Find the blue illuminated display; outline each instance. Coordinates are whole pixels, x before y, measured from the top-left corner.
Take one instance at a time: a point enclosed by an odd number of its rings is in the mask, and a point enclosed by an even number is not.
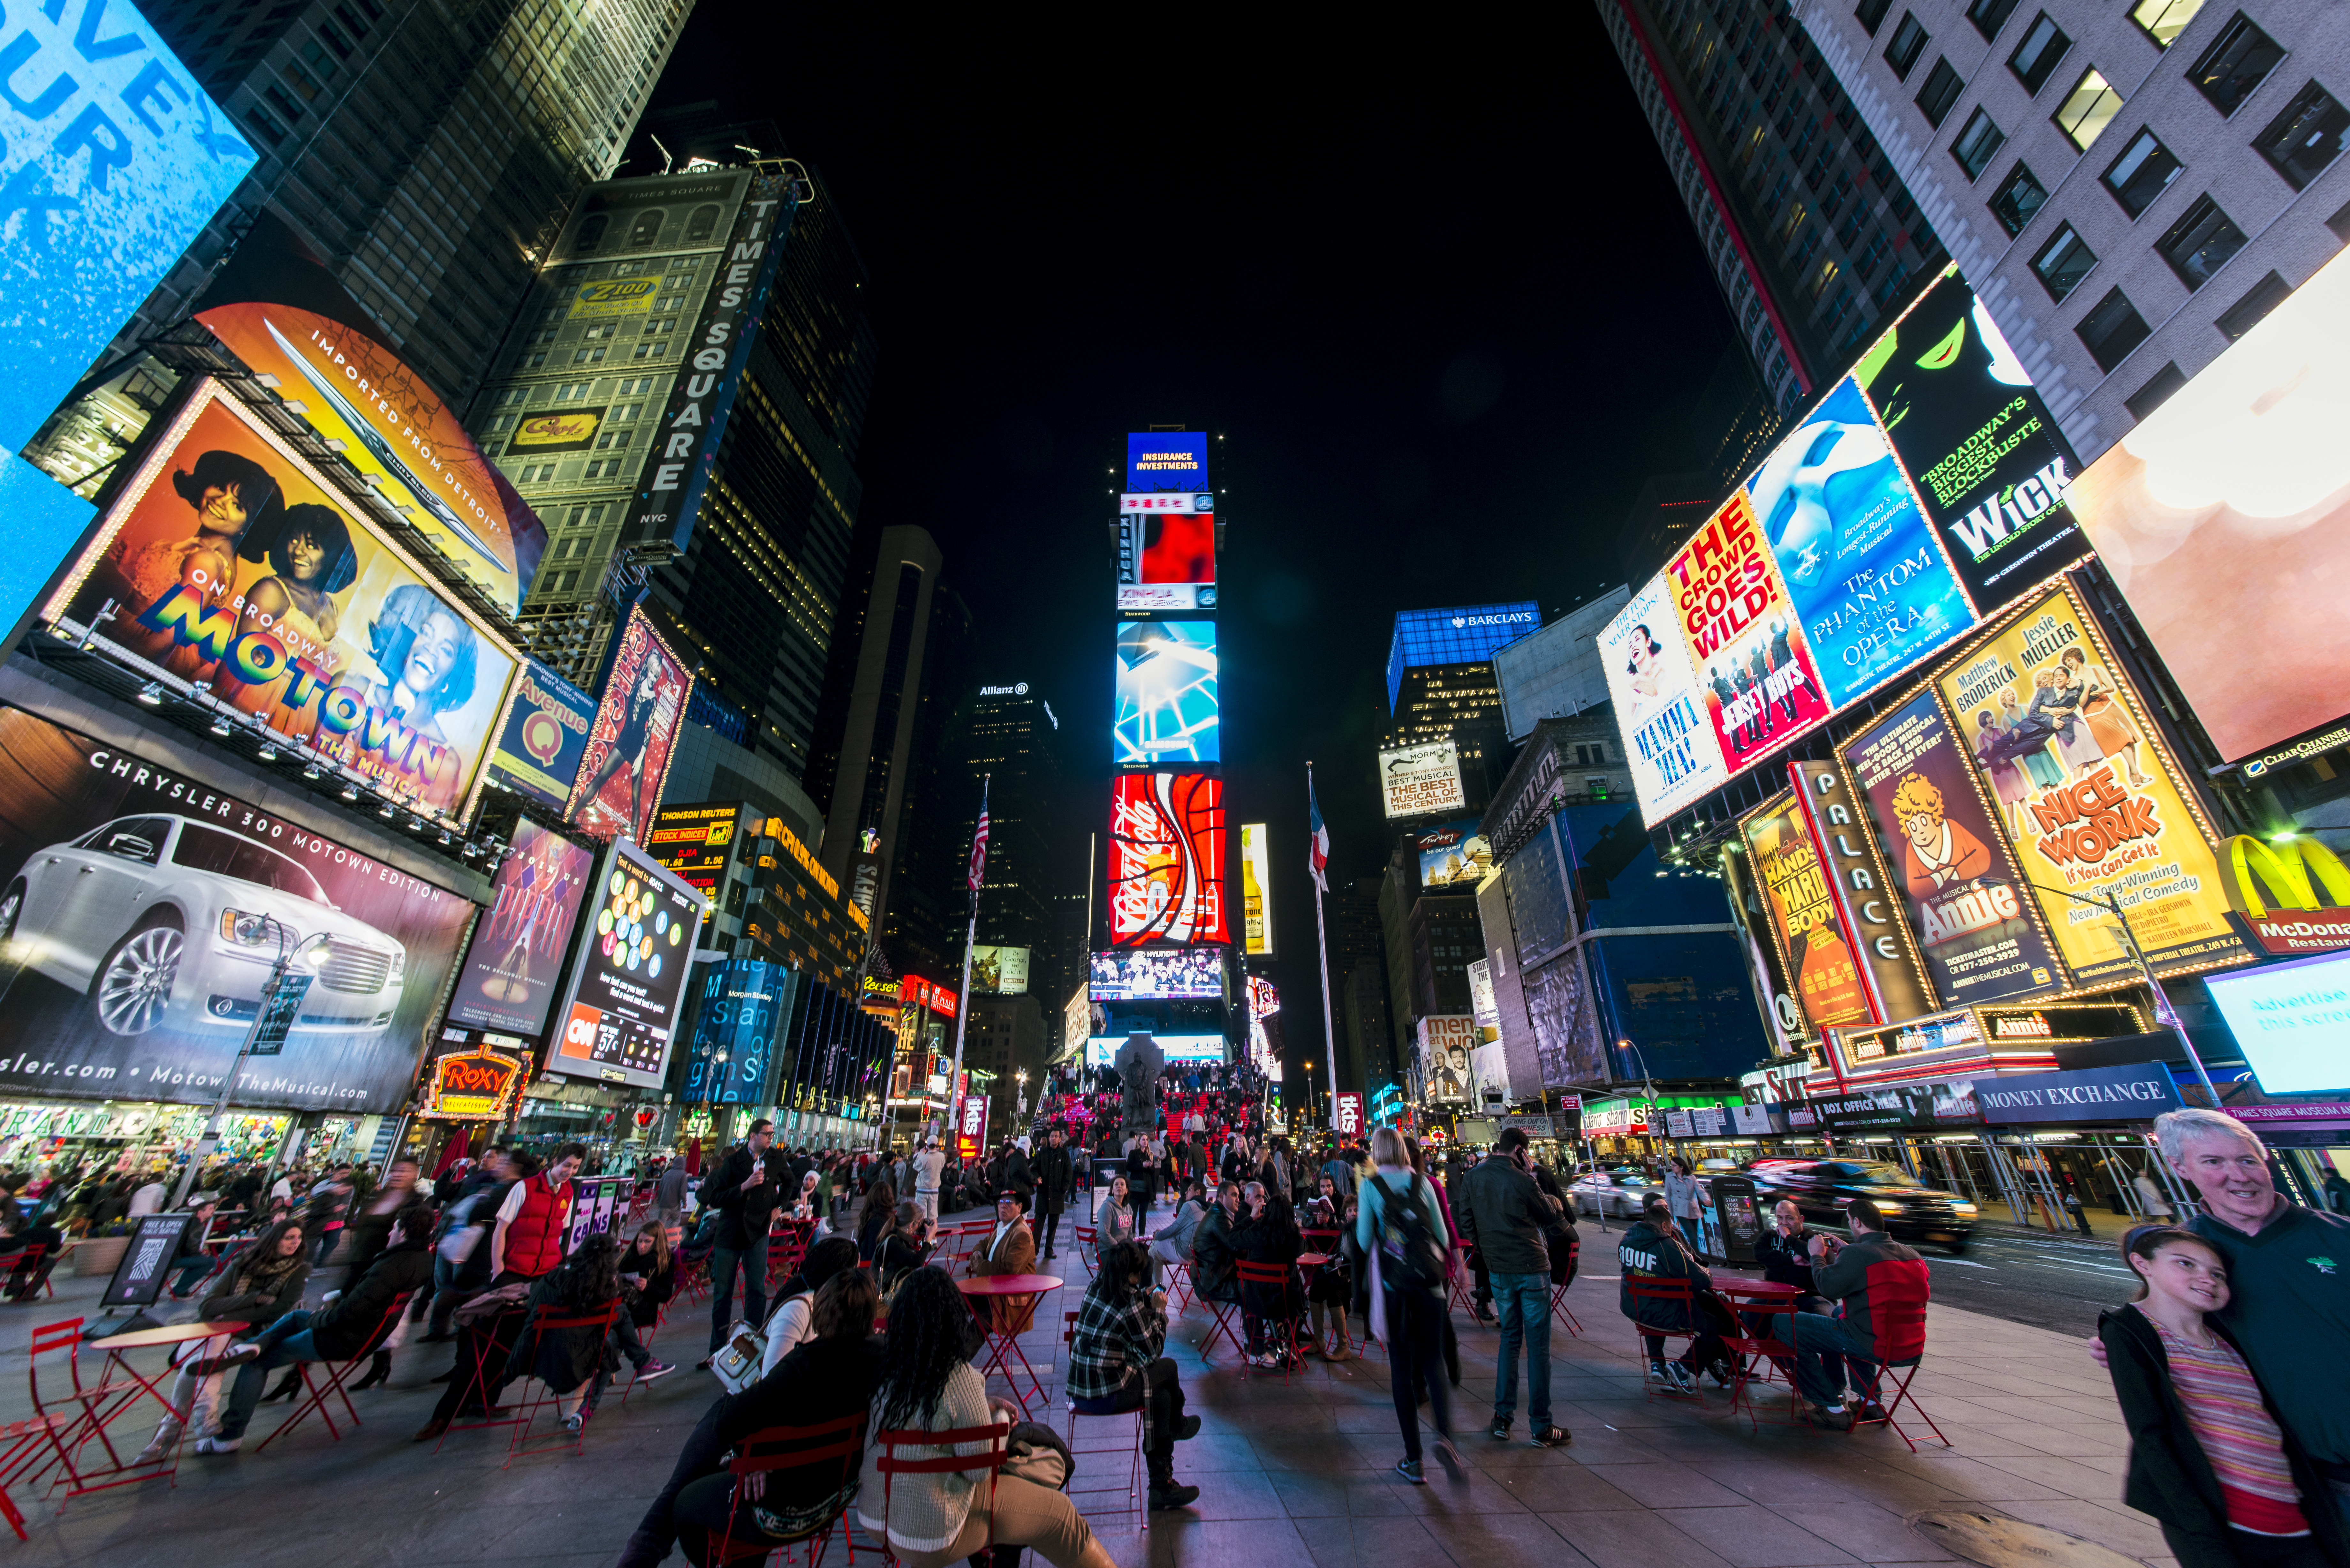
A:
[[[1129,493],[1174,491],[1197,493],[1211,490],[1207,449],[1209,438],[1204,432],[1129,432],[1124,491]]]
[[[1477,662],[1488,659],[1496,649],[1540,628],[1540,606],[1532,600],[1507,603],[1399,612],[1395,620],[1388,670],[1388,686],[1391,712],[1397,700],[1403,670],[1408,668]]]
[[[1117,628],[1116,709],[1113,730],[1115,762],[1121,766],[1145,766],[1174,761],[1210,763],[1220,762],[1220,713],[1216,622],[1204,620],[1123,622]]]

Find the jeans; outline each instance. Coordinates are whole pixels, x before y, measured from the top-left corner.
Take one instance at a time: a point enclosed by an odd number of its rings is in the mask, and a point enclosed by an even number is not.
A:
[[[766,1304],[764,1292],[765,1247],[764,1243],[742,1251],[721,1246],[712,1251],[709,1272],[712,1288],[712,1316],[709,1344],[712,1355],[723,1347],[733,1323],[732,1306],[737,1271],[741,1271],[744,1320],[755,1325],[764,1323]]]
[[[1833,1406],[1840,1404],[1848,1369],[1853,1384],[1872,1398],[1876,1397],[1877,1364],[1866,1354],[1874,1343],[1864,1339],[1840,1316],[1798,1314],[1794,1316],[1793,1328],[1798,1385],[1803,1396],[1815,1405]]]
[[[260,1402],[268,1372],[294,1364],[321,1359],[308,1328],[313,1314],[296,1310],[280,1316],[251,1342],[260,1347],[260,1356],[241,1365],[216,1436],[226,1440],[241,1438]]]
[[[1692,1256],[1701,1259],[1704,1255],[1700,1220],[1694,1217],[1676,1217],[1674,1223],[1687,1242]]]
[[[652,1359],[650,1351],[643,1344],[639,1331],[629,1313],[625,1309],[615,1318],[611,1339],[639,1374]]]
[[[329,1227],[321,1232],[314,1258],[314,1268],[323,1267],[341,1238],[342,1226],[338,1224]]]
[[[197,1282],[205,1277],[217,1266],[218,1260],[208,1255],[201,1253],[175,1261],[170,1267],[172,1277],[169,1282],[171,1293],[176,1299],[182,1299]]]
[[[1418,1461],[1422,1456],[1417,1407],[1423,1390],[1430,1404],[1436,1430],[1448,1439],[1451,1432],[1449,1389],[1442,1360],[1441,1328],[1445,1314],[1443,1301],[1430,1292],[1385,1290],[1383,1306],[1388,1337],[1391,1390],[1408,1459]]]
[[[1550,1281],[1547,1273],[1492,1273],[1490,1278],[1500,1321],[1500,1345],[1497,1362],[1494,1422],[1505,1425],[1514,1415],[1517,1364],[1522,1340],[1526,1351],[1529,1419],[1537,1432],[1552,1426],[1550,1344]]]

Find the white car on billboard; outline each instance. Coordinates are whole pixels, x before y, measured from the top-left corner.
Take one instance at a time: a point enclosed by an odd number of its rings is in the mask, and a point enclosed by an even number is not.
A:
[[[8,959],[86,995],[99,1026],[116,1036],[141,1036],[166,1026],[190,1033],[249,1028],[276,959],[315,935],[327,940],[304,959],[315,976],[292,1032],[296,1038],[374,1036],[388,1028],[401,999],[407,954],[403,944],[338,909],[306,867],[278,850],[183,815],[152,814],[116,818],[71,841],[34,851],[0,896],[0,944]]]

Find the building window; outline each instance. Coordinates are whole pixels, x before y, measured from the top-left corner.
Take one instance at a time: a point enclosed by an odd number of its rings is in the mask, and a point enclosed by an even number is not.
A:
[[[2293,291],[2272,269],[2214,323],[2220,331],[2231,341],[2240,338],[2268,314]]]
[[[1967,12],[1967,17],[1987,42],[1994,38],[2004,22],[2015,8],[2016,0],[1973,0]]]
[[[290,122],[298,122],[305,111],[284,88],[273,83],[262,88],[262,96]]]
[[[2142,421],[2157,408],[2187,384],[2187,378],[2174,361],[2167,363],[2136,393],[2125,400],[2125,405],[2135,421]]]
[[[2036,95],[2069,48],[2071,40],[2043,11],[2027,30],[2008,61],[2010,70],[2032,95]]]
[[[2032,267],[2054,300],[2061,303],[2095,265],[2096,258],[2070,224],[2065,224],[2033,259]]]
[[[1929,40],[1929,36],[1912,13],[1906,13],[1885,53],[1885,57],[1891,66],[1898,79],[1905,79]]]
[[[246,124],[272,147],[281,144],[286,134],[285,128],[275,117],[257,103],[246,109],[244,118]]]
[[[2094,67],[2085,72],[2066,96],[2052,119],[2078,149],[2086,151],[2122,107],[2122,97]]]
[[[2166,50],[2199,12],[2203,0],[2137,0],[2129,12],[2131,19],[2158,48]]]
[[[2261,134],[2252,145],[2294,190],[2303,189],[2342,152],[2346,139],[2350,139],[2350,111],[2313,80]]]
[[[2141,215],[2175,179],[2183,166],[2149,130],[2141,130],[2104,173],[2101,181],[2132,219]]]
[[[2150,332],[2142,317],[2118,286],[2109,291],[2081,321],[2074,332],[2103,371],[2110,373]]]
[[[559,384],[556,388],[554,400],[557,402],[582,400],[588,395],[593,385],[592,381],[582,380]]]
[[[2047,192],[2026,165],[2019,161],[2005,182],[1989,203],[1991,210],[2011,238],[2020,234],[2047,199]]]
[[[2213,43],[2189,70],[2189,78],[2223,116],[2230,116],[2257,88],[2283,57],[2285,51],[2240,11],[2230,20]]]
[[[1930,125],[1939,129],[1964,90],[1964,80],[1944,57],[1939,58],[1915,100]]]
[[[1864,31],[1872,38],[1876,36],[1889,8],[1891,0],[1861,0],[1855,14]]]
[[[576,350],[572,362],[575,366],[601,363],[606,358],[607,349],[601,347]]]
[[[2198,289],[2246,244],[2246,236],[2207,194],[2199,198],[2155,247],[2190,292]]]
[[[1970,183],[1978,179],[2004,143],[2004,135],[1982,109],[1977,108],[1951,147],[1953,157],[1966,173]]]

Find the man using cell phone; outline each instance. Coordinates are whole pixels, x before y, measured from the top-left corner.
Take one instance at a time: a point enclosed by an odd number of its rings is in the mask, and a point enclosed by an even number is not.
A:
[[[729,1152],[701,1189],[701,1203],[719,1212],[718,1229],[709,1267],[713,1303],[709,1350],[712,1355],[723,1346],[732,1324],[735,1277],[739,1268],[742,1276],[743,1320],[755,1325],[764,1323],[766,1308],[764,1287],[766,1240],[777,1204],[790,1201],[787,1162],[773,1147],[773,1122],[754,1119],[745,1142]],[[697,1366],[697,1370],[709,1367],[707,1355]]]

